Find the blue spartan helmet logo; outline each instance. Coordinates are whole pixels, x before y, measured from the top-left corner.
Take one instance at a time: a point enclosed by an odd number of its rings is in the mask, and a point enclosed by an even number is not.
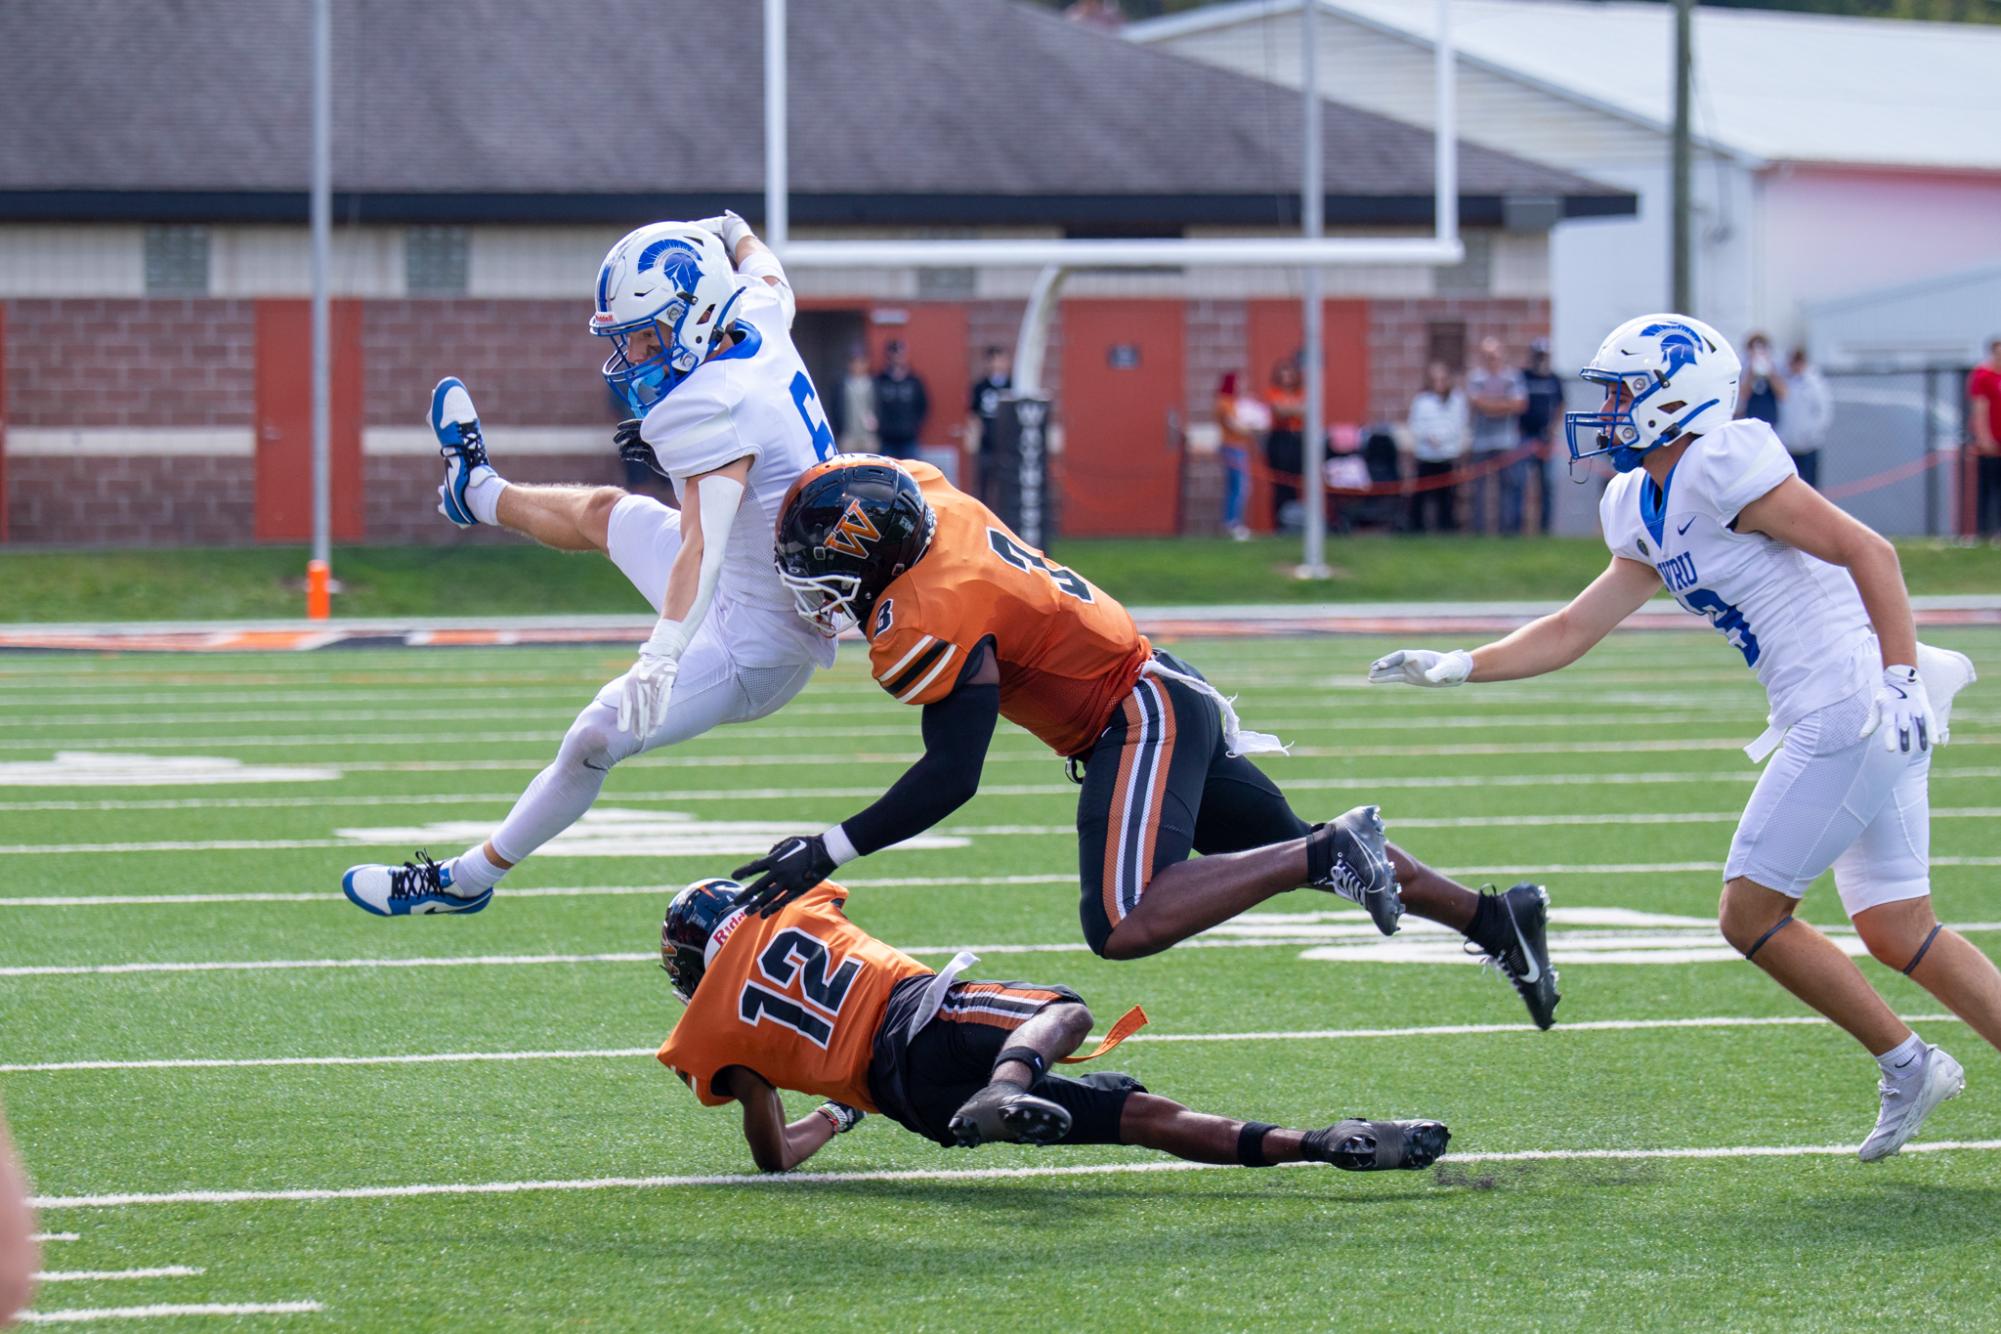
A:
[[[658,265],[663,280],[677,292],[694,292],[701,276],[701,269],[698,252],[686,242],[675,239],[661,239],[647,246],[639,255],[636,267],[637,274],[644,274]]]
[[[1685,325],[1674,323],[1661,323],[1648,326],[1641,331],[1643,336],[1665,335],[1661,338],[1662,350],[1667,360],[1664,376],[1670,379],[1682,367],[1694,364],[1704,341],[1696,332]]]

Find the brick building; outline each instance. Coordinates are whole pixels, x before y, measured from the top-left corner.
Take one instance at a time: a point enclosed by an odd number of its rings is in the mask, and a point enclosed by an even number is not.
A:
[[[0,138],[0,540],[42,544],[297,541],[309,524],[306,167],[309,7],[305,0],[190,0],[147,28],[114,0],[18,0],[0,56],[0,117],[29,131]],[[429,6],[335,2],[334,521],[338,541],[461,541],[430,509],[436,455],[422,419],[434,379],[455,372],[472,385],[509,474],[526,479],[613,480],[607,428],[620,414],[596,371],[605,349],[585,331],[593,272],[609,242],[640,221],[761,208],[760,35],[754,7],[631,0],[458,0]],[[820,0],[791,14],[791,212],[794,236],[1204,236],[1271,232],[1297,224],[1298,99],[1270,85],[1074,26],[1012,0]],[[1186,441],[1225,369],[1262,376],[1299,346],[1296,274],[1192,270],[1075,275],[1064,290],[1046,372],[1065,440],[1061,477],[1069,532],[1167,532],[1182,526]],[[1456,269],[1332,269],[1326,284],[1330,421],[1400,417],[1427,355],[1455,358],[1489,331],[1517,345],[1548,329],[1548,231],[1568,219],[1631,213],[1631,195],[1470,144],[1459,160],[1467,261]],[[826,392],[850,349],[905,338],[934,401],[925,444],[958,449],[968,388],[986,344],[1012,345],[1032,272],[855,270],[798,274],[800,345]],[[1329,102],[1323,112],[1329,234],[1423,233],[1432,213],[1430,133]],[[84,89],[91,114],[50,118]],[[690,51],[712,79],[688,78]]]

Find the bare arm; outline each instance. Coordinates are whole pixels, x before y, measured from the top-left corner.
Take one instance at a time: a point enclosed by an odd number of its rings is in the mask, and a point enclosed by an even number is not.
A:
[[[1742,510],[1735,525],[1739,532],[1760,533],[1850,572],[1878,637],[1884,666],[1916,666],[1916,642],[1913,616],[1895,547],[1889,541],[1846,513],[1795,476],[1790,477]]]
[[[785,1172],[800,1164],[826,1144],[836,1134],[833,1122],[816,1111],[788,1125],[779,1093],[772,1085],[744,1066],[729,1066],[719,1073],[718,1082],[742,1104],[743,1132],[758,1169],[768,1172]]]
[[[1615,555],[1603,572],[1565,607],[1516,630],[1504,638],[1473,651],[1473,668],[1469,681],[1495,681],[1519,679],[1550,673],[1575,662],[1662,588],[1656,570],[1641,562]]]

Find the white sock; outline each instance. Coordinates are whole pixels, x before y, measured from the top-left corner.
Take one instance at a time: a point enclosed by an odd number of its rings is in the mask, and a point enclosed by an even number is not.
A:
[[[1923,1069],[1922,1059],[1926,1051],[1926,1044],[1914,1033],[1896,1047],[1876,1058],[1885,1078],[1896,1080],[1908,1079],[1919,1073]]]
[[[464,897],[473,897],[494,887],[510,868],[498,866],[487,857],[482,843],[467,850],[451,862],[452,889]]]
[[[499,497],[509,484],[490,468],[483,470],[475,470],[474,476],[468,481],[465,494],[466,502],[476,519],[483,524],[498,525],[497,506]]]

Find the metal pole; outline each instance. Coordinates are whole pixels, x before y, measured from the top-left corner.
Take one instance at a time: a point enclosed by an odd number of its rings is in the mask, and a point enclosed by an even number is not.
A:
[[[1671,302],[1675,312],[1695,316],[1692,283],[1692,135],[1691,128],[1692,54],[1692,24],[1696,0],[1674,0],[1675,48],[1675,96],[1673,112],[1672,137]]]
[[[764,109],[765,197],[764,240],[775,250],[783,253],[789,234],[789,206],[786,67],[787,0],[764,0]]]
[[[330,563],[330,402],[329,265],[331,214],[330,189],[331,163],[331,0],[313,0],[312,61],[311,196],[310,204],[312,293],[310,319],[311,358],[312,485],[313,561],[320,565],[317,575],[309,571],[309,582],[317,578],[324,585]],[[323,594],[317,611],[311,614],[324,614]]]
[[[1451,0],[1436,0],[1435,11],[1434,72],[1434,129],[1435,151],[1434,174],[1435,235],[1438,242],[1458,245],[1459,215],[1457,188],[1456,89],[1455,52],[1451,28]]]
[[[1306,392],[1301,493],[1305,505],[1302,560],[1296,575],[1303,579],[1325,579],[1329,573],[1325,560],[1324,450],[1325,442],[1322,271],[1310,265],[1304,272],[1302,322],[1303,326],[1302,369]],[[1322,132],[1322,108],[1319,97],[1316,20],[1320,0],[1302,0],[1303,114],[1302,232],[1307,240],[1317,240],[1324,234],[1324,202]]]

